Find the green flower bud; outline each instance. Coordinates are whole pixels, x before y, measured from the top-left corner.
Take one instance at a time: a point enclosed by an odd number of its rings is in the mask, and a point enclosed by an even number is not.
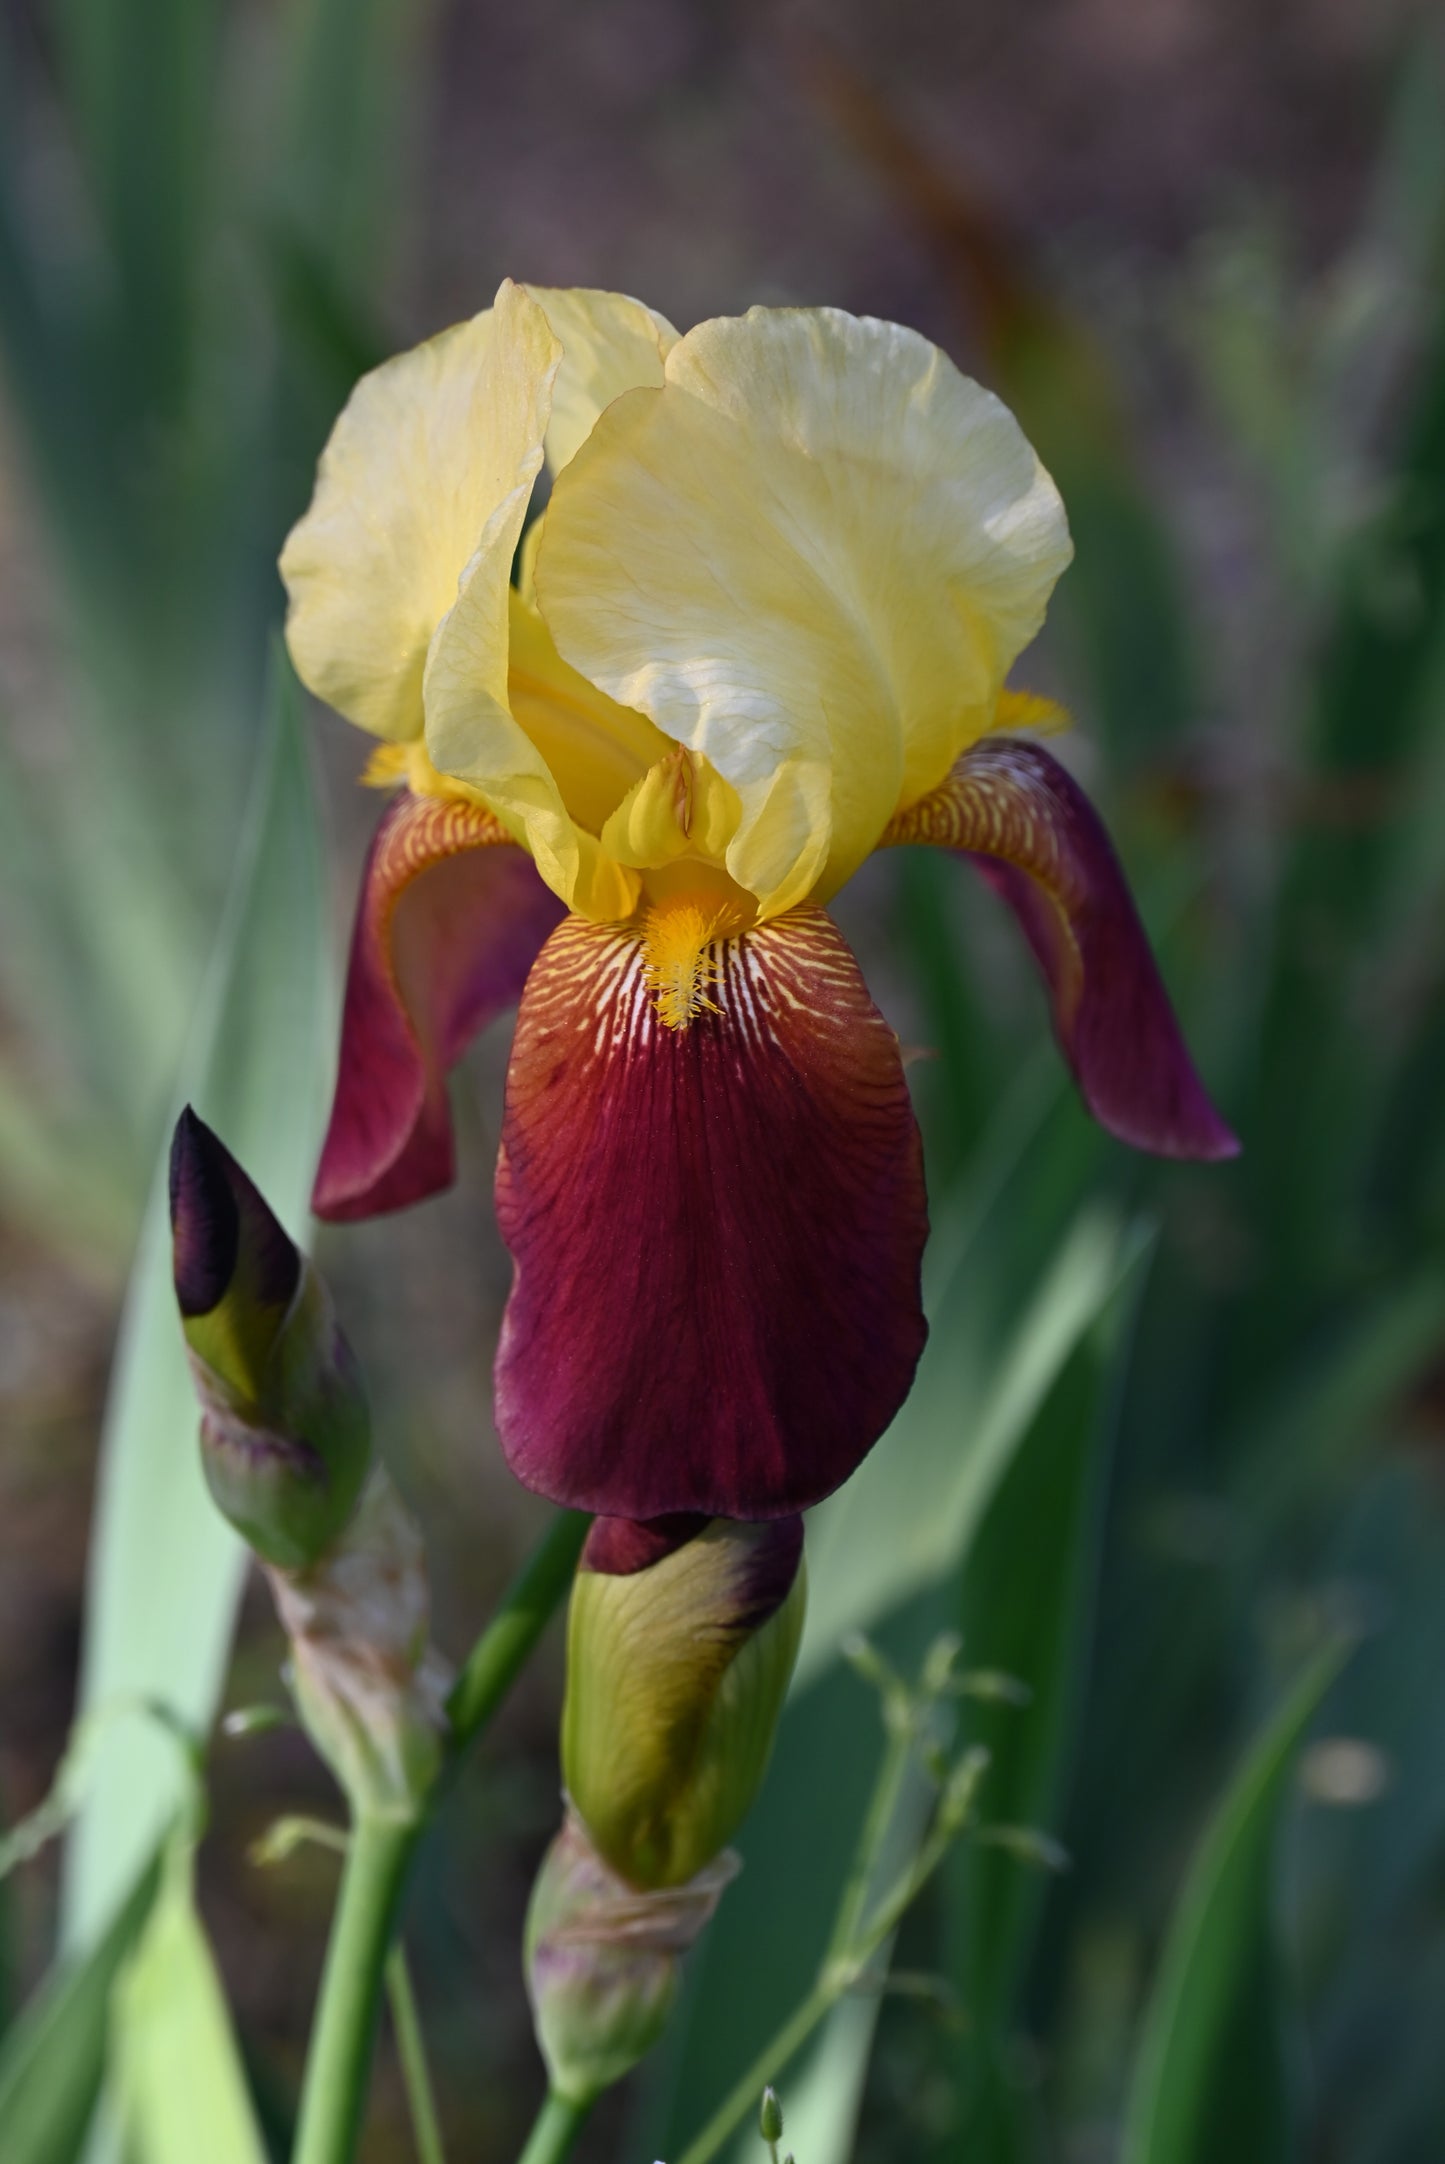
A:
[[[208,1487],[219,1509],[266,1562],[294,1570],[312,1562],[338,1535],[354,1511],[370,1462],[370,1418],[359,1370],[337,1323],[324,1282],[289,1238],[254,1185],[211,1130],[187,1107],[177,1124],[171,1153],[170,1186],[175,1288],[202,1413],[202,1459]]]
[[[619,1878],[597,1853],[575,1813],[570,1813],[543,1862],[529,1908],[525,1940],[526,1977],[536,2032],[554,2092],[585,2105],[628,2073],[660,2037],[677,1994],[682,1956],[707,1924],[736,1865],[731,1856],[720,1860],[686,1886],[643,1893]]]
[[[635,1888],[675,1887],[692,1879],[726,1846],[745,1816],[763,1779],[801,1635],[805,1598],[800,1518],[758,1524],[688,1520],[641,1526],[617,1519],[597,1519],[585,1545],[570,1606],[567,1685],[562,1728],[562,1762],[567,1793],[602,1858]]]

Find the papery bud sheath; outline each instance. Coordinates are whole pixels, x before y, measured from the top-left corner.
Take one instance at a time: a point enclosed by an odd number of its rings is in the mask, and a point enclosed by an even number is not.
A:
[[[720,1859],[686,1886],[645,1893],[626,1883],[600,1858],[576,1814],[571,1812],[545,1858],[534,1889],[526,1926],[526,1977],[538,2041],[554,2092],[583,2105],[625,2076],[660,2037],[676,1997],[682,1957],[707,1924],[736,1865],[731,1856]]]

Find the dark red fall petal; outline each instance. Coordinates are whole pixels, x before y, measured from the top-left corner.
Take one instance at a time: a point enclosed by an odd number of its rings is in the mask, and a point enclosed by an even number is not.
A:
[[[482,1025],[519,998],[531,962],[564,909],[490,811],[462,799],[418,797],[402,791],[387,808],[368,854],[351,947],[335,1099],[313,1194],[315,1214],[330,1220],[357,1220],[416,1202],[448,1185],[455,1169],[445,1077]]]
[[[698,1537],[713,1520],[705,1514],[683,1513],[644,1522],[617,1517],[595,1517],[586,1535],[578,1568],[613,1576],[630,1576],[657,1563]]]
[[[528,980],[513,1048],[497,1180],[498,1219],[517,1266],[497,1361],[497,1420],[507,1458],[522,1481],[555,1500],[606,1515],[648,1519],[692,1511],[750,1520],[783,1515],[815,1503],[851,1474],[903,1402],[925,1338],[918,1274],[927,1225],[919,1139],[894,1035],[872,1004],[847,944],[822,910],[806,907],[713,947],[715,1008],[675,1031],[657,1018],[638,935],[568,919],[553,934]]]
[[[1096,811],[1066,769],[1034,742],[997,736],[982,741],[964,754],[940,788],[892,820],[883,843],[926,843],[964,852],[1016,914],[1050,988],[1055,1029],[1087,1107],[1105,1128],[1135,1147],[1176,1158],[1221,1159],[1236,1155],[1240,1144],[1213,1107],[1195,1071],[1112,844]]]

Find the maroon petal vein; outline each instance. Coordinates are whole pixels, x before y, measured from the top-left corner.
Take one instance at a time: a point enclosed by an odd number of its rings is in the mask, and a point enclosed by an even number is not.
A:
[[[687,1512],[759,1520],[810,1506],[849,1476],[903,1402],[925,1338],[918,1274],[927,1225],[919,1139],[894,1035],[872,1004],[847,944],[821,909],[805,908],[714,947],[716,1007],[677,1032],[662,1025],[645,984],[640,936],[568,918],[551,937],[528,981],[514,1042],[497,1179],[497,1215],[517,1267],[497,1360],[497,1418],[505,1452],[519,1478],[559,1503],[641,1521]]]

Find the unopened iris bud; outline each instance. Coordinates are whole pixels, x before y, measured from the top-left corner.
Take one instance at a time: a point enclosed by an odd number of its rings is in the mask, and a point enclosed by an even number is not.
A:
[[[634,1524],[617,1518],[596,1520],[583,1551],[569,1614],[568,1673],[562,1732],[563,1773],[568,1795],[602,1859],[633,1887],[679,1888],[710,1864],[736,1832],[763,1780],[801,1635],[805,1598],[801,1520],[795,1517],[756,1525],[717,1519]]]
[[[598,1854],[575,1812],[570,1812],[542,1865],[529,1908],[525,1947],[527,1986],[538,2040],[554,2093],[585,2105],[628,2073],[660,2037],[676,1997],[682,1957],[703,1930],[737,1864],[724,1856],[685,1886],[645,1893],[623,1881]]]
[[[361,1378],[321,1277],[292,1242],[250,1179],[210,1129],[187,1107],[175,1130],[169,1169],[175,1291],[202,1411],[202,1457],[207,1484],[219,1509],[266,1562],[293,1571],[313,1562],[345,1527],[356,1506],[370,1462],[370,1419]]]

